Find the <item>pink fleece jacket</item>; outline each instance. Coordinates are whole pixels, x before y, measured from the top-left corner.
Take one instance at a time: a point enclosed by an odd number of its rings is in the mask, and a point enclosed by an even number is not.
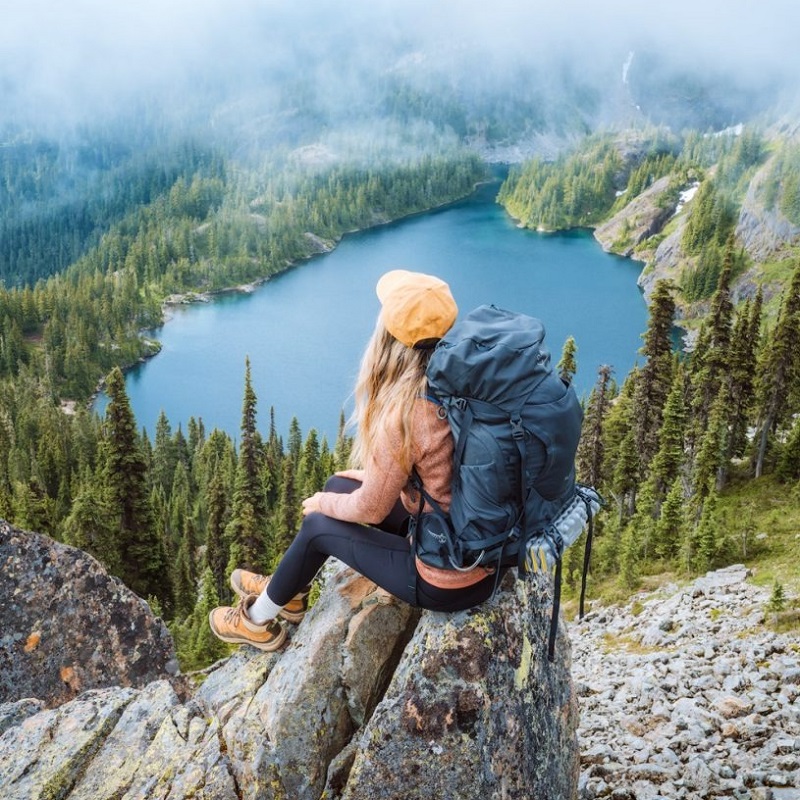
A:
[[[395,428],[383,431],[379,437],[369,463],[365,466],[362,485],[350,494],[323,492],[319,498],[319,511],[339,520],[369,524],[377,524],[387,517],[399,497],[410,514],[418,510],[419,497],[409,482],[409,473],[400,465],[400,430]],[[447,511],[450,503],[453,450],[453,440],[448,420],[438,415],[439,406],[424,398],[419,398],[415,403],[412,425],[412,458],[426,491]]]

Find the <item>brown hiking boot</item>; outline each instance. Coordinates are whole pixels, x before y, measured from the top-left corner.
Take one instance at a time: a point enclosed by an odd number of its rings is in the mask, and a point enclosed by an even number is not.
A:
[[[242,600],[237,607],[217,607],[209,613],[209,624],[212,631],[222,641],[234,644],[240,644],[245,643],[264,651],[270,652],[278,650],[286,640],[287,632],[277,619],[269,620],[262,624],[256,624],[248,617],[248,610],[257,599],[257,595],[250,595]]]
[[[271,577],[262,575],[242,569],[235,569],[230,576],[230,584],[233,590],[239,597],[244,598],[252,594],[260,595],[269,582]],[[291,599],[278,613],[280,617],[292,623],[300,623],[308,610],[308,597],[312,586],[308,585]]]

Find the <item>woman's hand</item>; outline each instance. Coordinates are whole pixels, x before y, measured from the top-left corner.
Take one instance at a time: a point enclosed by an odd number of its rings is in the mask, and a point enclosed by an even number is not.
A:
[[[304,517],[311,513],[319,512],[320,508],[320,503],[319,499],[322,493],[318,492],[302,501],[302,513]]]

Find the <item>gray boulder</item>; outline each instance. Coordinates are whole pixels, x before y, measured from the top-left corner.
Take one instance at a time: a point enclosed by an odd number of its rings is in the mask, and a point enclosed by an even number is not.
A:
[[[173,641],[162,620],[154,617],[146,603],[111,575],[90,555],[41,535],[22,531],[0,522],[0,704],[33,697],[51,708],[73,699],[87,690],[112,686],[139,687],[177,671]]]
[[[356,738],[352,768],[343,787],[337,792],[334,774],[325,797],[347,800],[409,800],[448,796],[462,800],[500,798],[507,800],[556,800],[574,797],[577,791],[579,759],[576,729],[579,714],[571,680],[569,643],[563,635],[558,638],[554,663],[548,663],[546,655],[550,607],[548,579],[517,581],[508,575],[501,591],[480,610],[448,614],[426,612],[406,649],[390,686],[371,719]]]

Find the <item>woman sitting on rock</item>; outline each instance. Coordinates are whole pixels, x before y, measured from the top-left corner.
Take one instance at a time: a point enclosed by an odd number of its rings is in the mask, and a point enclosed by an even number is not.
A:
[[[495,583],[490,570],[480,567],[466,573],[430,568],[416,560],[406,537],[409,517],[418,511],[419,497],[409,479],[415,469],[427,491],[447,511],[451,494],[453,442],[449,424],[436,404],[426,398],[426,368],[434,345],[453,325],[458,309],[447,284],[433,276],[396,269],[382,276],[376,287],[382,306],[377,325],[363,356],[355,391],[357,429],[352,460],[363,468],[341,471],[329,479],[324,490],[302,501],[304,521],[271,578],[237,568],[231,576],[231,586],[242,599],[238,606],[214,608],[208,620],[215,636],[229,643],[248,643],[266,652],[280,649],[287,635],[278,618],[299,623],[306,610],[310,583],[328,557],[335,556],[391,594],[416,607],[443,611],[457,611],[479,604],[491,595]]]

